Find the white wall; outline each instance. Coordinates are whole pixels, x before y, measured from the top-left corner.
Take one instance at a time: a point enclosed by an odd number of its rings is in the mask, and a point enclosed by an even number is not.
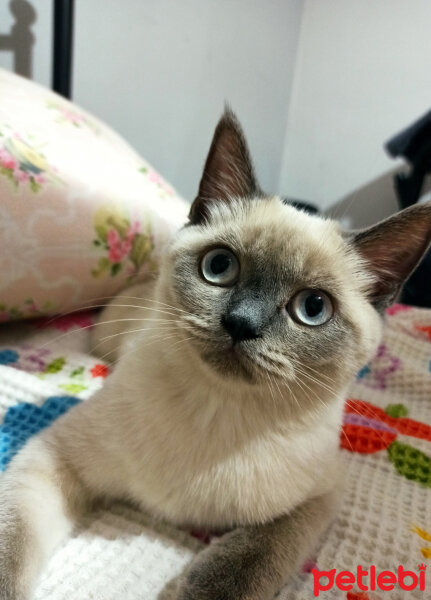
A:
[[[278,184],[302,8],[302,1],[292,0],[76,0],[74,77],[73,96],[77,102],[112,125],[170,180],[187,198],[194,199],[213,131],[225,101],[229,101],[241,120],[249,138],[262,186],[274,193]],[[36,37],[34,79],[50,85],[51,19],[52,2],[47,0],[30,0],[38,16],[33,28]],[[10,26],[9,1],[0,2],[0,21],[3,32]],[[10,67],[10,57],[0,51],[0,66]]]
[[[374,199],[375,205],[383,201],[387,207],[378,206],[379,217],[395,208],[391,178],[381,176],[396,164],[386,156],[382,146],[385,141],[400,129],[431,108],[431,2],[427,0],[306,0],[298,49],[293,88],[289,109],[285,149],[279,186],[293,196],[310,199],[325,208],[349,194],[351,202],[355,202],[355,190],[366,185],[368,194],[373,194],[373,187],[367,184],[376,178],[380,196]],[[373,220],[372,202],[367,204],[369,220]]]

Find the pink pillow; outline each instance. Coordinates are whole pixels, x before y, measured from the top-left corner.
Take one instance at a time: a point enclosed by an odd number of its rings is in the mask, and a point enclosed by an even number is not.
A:
[[[158,257],[171,233],[186,221],[188,205],[162,177],[119,136],[103,123],[63,98],[27,80],[0,69],[0,321],[67,311],[91,303],[97,304],[100,297],[113,295],[125,286],[143,278],[157,268]]]

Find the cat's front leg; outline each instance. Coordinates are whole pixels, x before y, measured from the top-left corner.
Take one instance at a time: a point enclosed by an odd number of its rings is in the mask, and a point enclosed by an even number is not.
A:
[[[1,510],[0,521],[0,598],[3,600],[22,600],[28,595],[29,587],[23,580],[30,581],[31,575],[27,578],[23,572],[25,571],[25,563],[26,549],[25,551],[26,538],[25,527],[18,513],[12,508],[7,509],[3,506]]]
[[[28,600],[31,596],[40,571],[55,548],[71,531],[77,514],[86,504],[86,495],[81,485],[66,463],[60,461],[48,432],[46,436],[33,438],[13,460],[7,471],[0,479],[0,600]]]
[[[199,554],[180,581],[175,600],[271,600],[291,575],[296,573],[312,549],[318,537],[326,528],[333,514],[336,505],[334,492],[326,495],[311,499],[287,515],[265,524],[237,529],[225,535]]]

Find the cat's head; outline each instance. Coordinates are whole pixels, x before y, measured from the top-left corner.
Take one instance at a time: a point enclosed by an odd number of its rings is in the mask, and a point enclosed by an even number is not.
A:
[[[340,389],[370,357],[378,344],[381,332],[380,311],[393,301],[401,285],[421,258],[431,238],[431,206],[423,205],[409,209],[365,231],[344,233],[336,222],[307,214],[286,204],[278,197],[264,195],[257,183],[244,135],[234,115],[228,109],[218,124],[205,166],[197,197],[190,210],[189,224],[180,231],[167,255],[161,275],[160,293],[168,303],[178,308],[184,342],[199,362],[221,378],[274,387],[294,384],[302,390]]]

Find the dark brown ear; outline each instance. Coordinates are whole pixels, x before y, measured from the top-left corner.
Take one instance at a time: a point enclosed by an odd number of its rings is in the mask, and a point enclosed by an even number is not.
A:
[[[254,196],[260,192],[259,186],[256,179],[246,140],[241,127],[235,115],[230,109],[226,108],[224,113],[217,125],[201,179],[198,194],[192,205],[189,216],[190,222],[194,224],[202,223],[207,219],[211,203],[222,201],[227,203],[233,198]]]
[[[392,303],[396,297],[402,285],[419,263],[431,241],[431,202],[425,204],[412,206],[367,229],[353,234],[352,241],[356,249],[368,262],[370,271],[375,275],[376,281],[370,293],[370,300],[377,308],[382,309]]]

